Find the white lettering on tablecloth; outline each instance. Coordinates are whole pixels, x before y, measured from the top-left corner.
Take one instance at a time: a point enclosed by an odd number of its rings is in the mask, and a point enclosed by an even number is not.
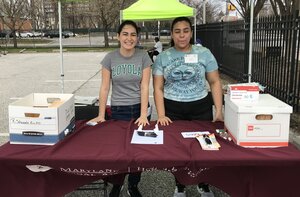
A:
[[[172,167],[168,168],[148,167],[149,168],[141,167],[128,167],[127,170],[128,173],[133,172],[148,172],[161,170],[173,173],[183,171],[185,171],[189,176],[194,178],[198,176],[203,172],[207,170],[209,170],[209,168],[199,168],[196,170],[192,170],[187,167],[181,168]],[[126,169],[125,171],[121,170],[107,169],[102,169],[98,170],[92,169],[82,169],[62,168],[61,166],[60,171],[67,173],[84,176],[104,176],[115,175],[121,173],[126,173]]]
[[[185,167],[186,172],[187,170],[188,175],[190,175],[192,177],[196,177],[202,173],[203,172],[210,169],[211,168],[200,168],[196,171],[193,171],[191,170],[187,167]]]
[[[171,172],[176,172],[177,170],[175,167],[165,168],[149,167],[150,168],[141,167],[133,168],[128,167],[128,172],[132,171],[136,171],[147,172],[159,170]]]
[[[189,168],[188,167],[180,168],[173,167],[167,168],[150,167],[148,168],[142,167],[132,168],[128,167],[128,172],[137,172],[135,171],[143,172],[147,172],[159,170],[165,171],[173,173],[183,171],[185,171],[189,176],[194,178],[198,176],[203,172],[210,169],[211,168],[199,168],[196,170],[192,170]]]
[[[89,169],[79,169],[63,168],[61,166],[60,170],[63,172],[79,175],[84,176],[102,176],[100,175],[104,176],[118,174],[118,170],[106,169],[101,170]]]

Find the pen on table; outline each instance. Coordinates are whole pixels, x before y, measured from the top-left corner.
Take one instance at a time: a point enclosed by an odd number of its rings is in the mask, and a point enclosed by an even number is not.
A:
[[[203,137],[206,143],[210,145],[211,143],[212,145],[212,143],[208,135],[204,134]]]
[[[159,131],[158,124],[155,124],[155,129],[154,127],[153,131],[157,136],[157,133],[155,133]]]
[[[142,131],[143,127],[143,125],[140,125],[137,130],[138,131]]]

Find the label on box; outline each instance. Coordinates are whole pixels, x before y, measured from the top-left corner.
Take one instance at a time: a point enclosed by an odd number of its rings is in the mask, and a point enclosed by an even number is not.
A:
[[[255,124],[247,125],[247,129],[246,134],[247,137],[279,137],[281,133],[280,132],[280,124],[276,124],[272,123],[274,124]]]
[[[229,91],[230,99],[234,100],[249,101],[253,101],[258,100],[259,96],[259,88],[258,86],[248,85],[250,86],[244,85],[233,85],[229,86]]]
[[[11,117],[10,120],[10,128],[13,130],[19,129],[24,130],[26,130],[34,128],[38,130],[40,129],[47,130],[55,130],[57,127],[57,121],[55,118],[51,119],[32,118],[13,117]]]

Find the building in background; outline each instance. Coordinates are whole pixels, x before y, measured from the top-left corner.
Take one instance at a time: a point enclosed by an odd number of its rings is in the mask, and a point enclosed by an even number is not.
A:
[[[226,3],[226,15],[221,18],[221,21],[226,22],[231,21],[235,21],[239,19],[237,10],[235,6],[230,3]]]

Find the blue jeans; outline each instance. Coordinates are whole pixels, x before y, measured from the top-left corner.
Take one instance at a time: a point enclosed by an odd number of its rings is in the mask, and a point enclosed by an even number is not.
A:
[[[118,106],[111,106],[111,119],[120,120],[130,121],[132,119],[136,119],[140,117],[140,111],[141,105],[139,104],[134,104],[136,105]]]
[[[140,117],[141,104],[135,104],[135,105],[117,106],[111,106],[111,119],[118,120],[122,120],[129,121],[133,119],[136,119]],[[150,120],[151,116],[150,114],[147,118]],[[149,103],[148,106],[149,108]]]

